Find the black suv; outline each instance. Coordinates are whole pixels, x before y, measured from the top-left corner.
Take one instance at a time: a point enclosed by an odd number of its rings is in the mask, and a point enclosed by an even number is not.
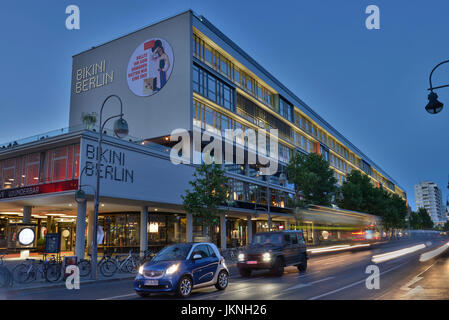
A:
[[[297,267],[300,272],[306,271],[308,258],[307,254],[306,245],[302,231],[291,230],[287,231],[282,231],[258,233],[254,235],[252,243],[248,248],[246,253],[238,253],[238,266],[240,274],[246,277],[251,275],[252,270],[259,269],[269,269],[273,275],[282,276],[284,271],[284,267],[293,265]]]

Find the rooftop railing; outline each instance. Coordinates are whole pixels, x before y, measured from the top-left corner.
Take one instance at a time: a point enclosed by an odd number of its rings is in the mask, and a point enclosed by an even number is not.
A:
[[[14,148],[35,142],[44,141],[48,139],[66,134],[84,131],[87,130],[87,131],[98,132],[99,128],[98,126],[87,127],[84,125],[79,125],[77,126],[67,127],[32,136],[1,144],[0,145],[0,152],[14,149]],[[153,150],[168,154],[170,153],[171,148],[155,143],[148,141],[144,139],[131,136],[126,137],[120,140],[137,144]],[[109,129],[103,129],[103,135],[115,137],[113,131]]]

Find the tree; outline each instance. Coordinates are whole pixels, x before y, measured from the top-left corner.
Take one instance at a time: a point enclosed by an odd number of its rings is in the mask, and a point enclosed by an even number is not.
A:
[[[446,222],[443,227],[444,232],[445,231],[449,231],[449,220],[447,221]]]
[[[417,212],[412,212],[410,216],[410,225],[412,229],[430,229],[434,227],[433,221],[431,220],[430,216],[425,208],[419,208]]]
[[[329,167],[329,163],[318,154],[312,153],[306,155],[296,152],[290,160],[289,164],[287,166],[287,173],[289,182],[294,184],[298,202],[300,205],[305,204],[312,204],[330,206],[332,197],[335,193],[336,189],[335,185],[337,181],[334,176],[332,171]],[[301,193],[305,200],[299,200]]]
[[[184,210],[193,215],[204,228],[205,236],[209,238],[209,229],[217,223],[217,217],[223,212],[220,208],[226,201],[229,194],[228,179],[225,175],[225,173],[217,164],[203,164],[197,168],[193,174],[194,180],[190,181],[191,189],[186,191],[185,195],[181,196],[183,200],[183,206]]]
[[[376,188],[372,183],[370,178],[359,171],[353,170],[348,176],[340,189],[341,197],[337,202],[339,206],[344,209],[368,213],[382,217],[384,228],[389,231],[396,228],[401,228],[405,226],[405,218],[407,214],[407,209],[406,202],[396,194],[392,195],[382,188]]]
[[[337,201],[338,206],[345,209],[350,210],[364,212],[370,211],[369,209],[375,201],[376,196],[373,190],[373,185],[372,185],[369,177],[354,169],[347,177],[340,190],[341,197]]]

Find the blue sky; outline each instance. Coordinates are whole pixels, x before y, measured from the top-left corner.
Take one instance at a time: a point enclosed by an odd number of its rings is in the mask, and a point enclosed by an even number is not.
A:
[[[449,143],[448,127],[449,117],[449,88],[437,91],[440,99],[446,106],[440,114],[432,116],[425,112],[424,107],[427,103],[428,74],[435,64],[449,58],[448,23],[449,4],[447,0],[392,0],[238,1],[158,1],[138,0],[116,1],[65,1],[61,0],[17,1],[2,1],[0,13],[0,33],[1,49],[0,106],[2,113],[0,120],[0,142],[5,142],[68,126],[72,55],[190,8],[206,17],[386,171],[406,189],[410,205],[415,208],[413,185],[426,179],[435,182],[443,189],[445,199],[447,194]],[[81,12],[81,30],[70,31],[65,28],[65,7],[71,4],[78,5]],[[380,8],[381,30],[367,30],[365,26],[365,8],[372,3]],[[434,85],[449,83],[449,63],[434,74]]]

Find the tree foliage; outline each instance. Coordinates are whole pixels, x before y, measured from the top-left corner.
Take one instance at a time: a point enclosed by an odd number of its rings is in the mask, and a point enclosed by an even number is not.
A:
[[[312,153],[306,155],[296,152],[290,160],[289,164],[287,166],[287,173],[289,182],[294,184],[297,197],[298,200],[301,194],[303,198],[299,204],[312,204],[329,206],[331,204],[331,200],[336,190],[335,186],[336,182],[333,172],[329,167],[329,163],[318,154]]]
[[[374,215],[381,216],[385,229],[390,230],[396,228],[401,228],[405,226],[405,219],[407,215],[407,209],[406,202],[400,198],[397,194],[392,194],[381,188],[374,187],[369,177],[354,169],[347,177],[340,190],[341,197],[337,200],[337,204],[344,209],[368,213]]]
[[[197,168],[193,174],[194,179],[189,182],[191,189],[186,191],[185,195],[181,196],[183,200],[183,209],[189,213],[191,213],[201,225],[208,227],[212,226],[217,222],[217,217],[222,211],[219,206],[226,202],[229,193],[228,180],[220,166],[213,164],[203,164]]]
[[[425,208],[419,208],[417,212],[412,212],[410,216],[410,225],[412,229],[430,229],[434,227],[434,224],[430,217],[430,216]]]

